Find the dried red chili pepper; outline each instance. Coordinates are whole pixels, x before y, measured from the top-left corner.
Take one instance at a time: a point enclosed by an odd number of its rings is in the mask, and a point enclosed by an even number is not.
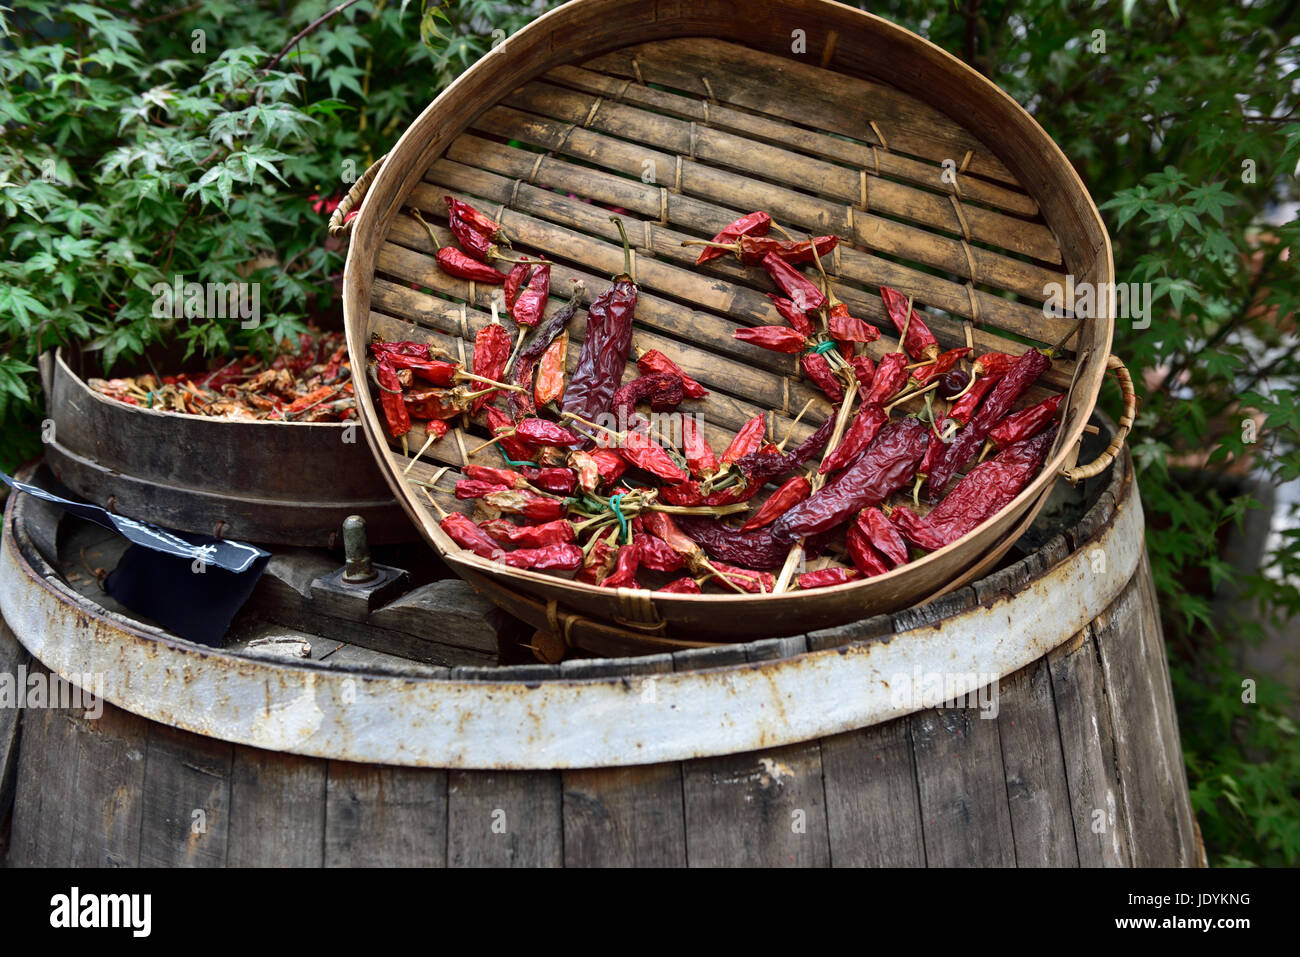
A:
[[[926,484],[932,501],[941,496],[949,480],[975,456],[991,429],[1003,419],[1013,404],[1051,365],[1050,358],[1038,349],[1032,348],[1023,354],[998,383],[966,425],[947,446],[944,456],[936,463]]]
[[[517,525],[506,519],[502,518],[479,522],[479,527],[497,542],[514,546],[528,548],[538,548],[548,545],[568,543],[575,541],[576,535],[573,524],[565,520],[557,520],[536,525]]]
[[[963,426],[967,424],[981,401],[989,391],[993,389],[1000,377],[987,377],[981,376],[970,385],[970,390],[956,400],[950,408],[945,419],[945,431],[954,423]]]
[[[807,498],[812,493],[811,485],[807,478],[801,475],[791,478],[781,485],[741,527],[741,531],[749,531],[770,524],[796,504]]]
[[[887,424],[863,454],[850,466],[807,499],[784,514],[772,526],[773,538],[787,543],[834,528],[860,509],[878,504],[911,482],[928,443],[927,427],[914,417]]]
[[[429,345],[408,340],[387,342],[375,338],[370,344],[371,352],[377,360],[383,352],[409,356],[427,360],[432,357],[432,351]],[[210,387],[215,388],[219,387],[206,382]]]
[[[826,297],[818,287],[800,272],[776,255],[769,254],[762,259],[762,265],[773,281],[794,304],[796,308],[806,313],[820,309],[827,302]]]
[[[499,224],[486,216],[469,204],[450,196],[445,196],[449,222],[449,229],[462,245],[481,260],[486,261],[490,256],[493,244],[510,245],[508,238],[504,236]]]
[[[491,284],[505,283],[505,276],[493,267],[475,259],[460,250],[444,245],[436,252],[435,259],[440,268],[449,275],[459,278]]]
[[[640,586],[635,577],[640,565],[641,551],[637,543],[634,542],[623,546],[619,549],[616,560],[615,571],[607,577],[600,583],[602,587],[609,587],[636,588]]]
[[[767,255],[771,254],[790,264],[804,264],[812,262],[816,255],[825,255],[838,245],[839,239],[836,235],[815,237],[816,253],[812,241],[807,240],[794,242],[768,237],[741,236],[734,242],[725,243],[697,240],[682,241],[682,246],[693,246],[700,245],[716,251],[720,254],[730,252],[745,266],[759,265]]]
[[[1054,418],[1059,407],[1064,398],[1064,394],[1057,394],[1034,405],[1009,415],[989,431],[988,437],[998,449],[1004,449],[1034,435]]]
[[[702,506],[715,507],[747,500],[757,493],[758,487],[751,482],[734,485],[714,491],[707,495],[703,494],[701,483],[697,481],[688,481],[678,484],[664,487],[659,490],[659,499],[666,504],[681,506]]]
[[[1015,365],[1018,357],[1005,353],[994,353],[983,354],[975,360],[972,367],[974,373],[978,376],[1000,379]]]
[[[549,296],[551,272],[551,264],[547,262],[533,264],[525,286],[518,292],[513,305],[507,307],[511,317],[517,324],[529,327],[536,327],[543,317]]]
[[[814,326],[807,314],[799,309],[792,300],[768,293],[767,297],[772,301],[778,312],[792,327],[806,338],[812,338],[814,334]]]
[[[889,520],[879,508],[870,508],[862,511],[857,518],[857,523],[873,546],[882,555],[894,566],[905,564],[910,560],[906,544]]]
[[[854,420],[843,436],[839,445],[824,459],[819,468],[819,473],[825,475],[848,467],[867,449],[890,419],[879,405],[862,405],[856,414]]]
[[[757,451],[763,442],[766,426],[766,418],[764,414],[760,413],[749,420],[737,433],[719,460],[719,466],[726,466],[753,452]]]
[[[456,481],[455,494],[457,499],[481,499],[491,493],[509,490],[511,485],[496,482],[471,479],[464,479]]]
[[[856,567],[865,578],[887,573],[889,569],[883,559],[870,543],[865,533],[855,522],[849,526],[846,536],[846,542],[851,559]]]
[[[594,492],[600,481],[598,466],[596,461],[589,452],[578,450],[570,452],[566,461],[576,477],[576,486],[585,493]]]
[[[536,410],[533,400],[532,378],[535,367],[557,337],[561,335],[581,304],[586,289],[581,283],[575,283],[572,296],[567,304],[538,327],[516,357],[512,373],[512,383],[521,386],[524,391],[508,393],[508,403],[515,420],[535,414]]]
[[[679,377],[670,373],[653,373],[649,375],[643,375],[621,386],[613,397],[610,411],[616,422],[628,425],[635,424],[635,406],[640,403],[648,403],[654,411],[666,411],[676,408],[685,398],[683,383]]]
[[[649,533],[642,533],[635,536],[635,542],[639,550],[640,561],[643,566],[653,571],[670,572],[683,568],[683,558],[663,540]]]
[[[658,350],[652,349],[641,354],[637,361],[638,370],[642,375],[659,374],[673,374],[682,380],[683,390],[686,397],[698,399],[708,396],[709,392],[699,383],[688,375],[672,360]]]
[[[477,465],[468,465],[462,470],[468,480],[498,485],[510,488],[523,488],[528,484],[527,479],[519,472],[509,469],[499,468]]]
[[[510,335],[498,321],[494,320],[480,329],[476,335],[473,353],[473,370],[475,374],[490,379],[500,381],[504,373],[513,345]],[[475,399],[471,408],[471,414],[476,414],[497,395],[496,391]]]
[[[686,482],[690,478],[674,461],[665,449],[646,432],[631,429],[624,433],[619,451],[629,463],[656,476],[671,485]]]
[[[804,354],[800,359],[800,364],[806,376],[823,391],[833,403],[840,403],[844,397],[844,388],[831,369],[828,361],[824,355],[813,352]]]
[[[849,363],[860,386],[864,395],[870,390],[876,370],[876,363],[869,357],[865,355],[858,355],[849,359]]]
[[[762,211],[756,211],[739,218],[719,232],[714,238],[713,242],[723,244],[734,242],[743,236],[763,236],[769,231],[771,223],[770,215]],[[707,247],[700,253],[695,265],[700,265],[724,255],[727,250]]]
[[[756,489],[772,479],[802,465],[823,452],[834,430],[835,418],[831,416],[795,449],[778,457],[765,456],[755,452],[738,458],[736,464],[752,488]]]
[[[882,357],[876,369],[870,386],[862,400],[863,405],[883,405],[906,385],[908,378],[906,367],[908,358],[901,352],[891,352]]]
[[[788,545],[774,540],[769,529],[761,528],[750,531],[743,531],[729,527],[717,519],[696,516],[680,515],[676,520],[679,527],[683,532],[703,548],[710,557],[756,569],[780,568],[784,563],[789,551]]]
[[[796,580],[800,589],[805,590],[842,584],[856,579],[859,574],[858,570],[842,567],[829,567],[815,571],[804,573],[798,576]]]
[[[565,502],[561,499],[547,497],[526,490],[514,489],[502,489],[491,491],[482,496],[483,501],[502,512],[510,514],[518,514],[535,523],[547,522],[563,517],[565,510]]]
[[[881,286],[880,291],[888,315],[902,336],[906,330],[903,343],[904,350],[916,361],[932,359],[939,355],[940,349],[936,339],[915,310],[911,310],[909,319],[908,298],[888,286]]]
[[[905,507],[896,508],[889,518],[908,540],[930,551],[939,549],[970,532],[1005,508],[1028,484],[1041,467],[1057,433],[1057,427],[1053,425],[1046,430],[1009,447],[988,461],[975,465],[928,515],[921,519]]]
[[[631,278],[631,251],[622,219],[611,217],[619,229],[624,249],[624,271],[615,277],[611,286],[588,307],[587,327],[579,359],[563,398],[563,411],[575,414],[589,421],[596,420],[610,409],[613,396],[621,384],[632,338],[633,322],[638,290]]]
[[[591,584],[599,584],[610,572],[614,566],[617,550],[607,538],[600,538],[590,545],[581,569],[575,577],[575,580]]]
[[[527,418],[517,423],[514,427],[516,436],[534,445],[552,445],[564,448],[573,448],[583,445],[586,440],[562,426],[548,420],[537,418]]]
[[[575,545],[568,543],[562,543],[533,548],[526,548],[500,554],[494,560],[512,567],[536,570],[576,570],[582,566],[584,558],[582,550]]]
[[[918,367],[912,371],[912,377],[917,383],[922,385],[927,383],[932,379],[948,372],[961,359],[968,355],[971,350],[965,347],[944,351],[932,363]]]
[[[500,443],[501,448],[510,459],[518,461],[526,461],[534,459],[539,451],[536,445],[515,434],[515,425],[513,420],[503,411],[494,406],[488,406],[485,411],[489,427],[493,434],[501,436]]]
[[[401,397],[410,417],[417,420],[424,420],[428,422],[439,421],[455,418],[461,414],[462,410],[451,390],[431,388],[407,392]]]
[[[719,465],[717,458],[699,426],[695,416],[685,414],[681,419],[682,450],[688,469],[693,476],[707,479],[718,471]]]
[[[556,467],[538,468],[530,466],[521,466],[521,471],[525,479],[534,486],[554,493],[567,495],[573,492],[577,483],[577,477],[570,468],[562,467]]]
[[[407,355],[392,353],[382,353],[392,367],[397,371],[408,370],[422,379],[432,384],[444,387],[454,385],[455,375],[461,369],[457,364],[436,360],[426,360]]]
[[[665,593],[700,594],[702,591],[698,583],[692,578],[688,576],[684,576],[667,584],[656,590],[656,592]]]
[[[747,592],[754,593],[769,593],[775,588],[775,577],[768,572],[758,571],[738,567],[716,560],[712,562],[714,567],[727,580]]]
[[[402,396],[402,392],[396,371],[392,364],[390,354],[386,353],[379,358],[377,365],[377,379],[381,394],[381,402],[390,435],[394,438],[401,438],[411,430],[411,420]]]
[[[504,303],[508,314],[512,314],[513,307],[521,289],[525,287],[531,275],[533,264],[528,262],[519,262],[514,265],[506,277],[503,288]]]
[[[778,326],[759,326],[748,328],[738,328],[733,334],[735,339],[757,345],[762,348],[781,353],[792,354],[802,352],[806,345],[806,338],[796,330]]]
[[[627,463],[624,459],[615,449],[599,448],[588,453],[597,465],[599,477],[602,484],[611,485],[618,480],[627,469]]]
[[[700,551],[699,546],[682,532],[670,515],[664,512],[652,510],[642,516],[645,530],[666,543],[676,552],[689,562],[692,556],[698,555]]]
[[[880,338],[880,332],[876,327],[850,315],[847,305],[842,302],[837,302],[829,309],[828,326],[830,336],[838,342],[844,343],[871,342]]]
[[[502,547],[466,516],[458,512],[449,512],[440,519],[440,527],[459,546],[485,558],[493,558],[504,551]]]
[[[534,392],[537,405],[542,406],[563,396],[565,367],[567,358],[568,335],[565,331],[547,349],[538,364],[537,379]]]

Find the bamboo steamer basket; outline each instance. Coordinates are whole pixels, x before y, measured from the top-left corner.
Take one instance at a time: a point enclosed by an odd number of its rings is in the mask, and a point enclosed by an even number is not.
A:
[[[466,199],[503,224],[518,250],[553,259],[551,312],[563,305],[573,279],[584,281],[590,301],[624,262],[608,207],[624,208],[640,290],[633,349],[661,349],[713,393],[682,411],[703,411],[706,435],[718,450],[751,415],[769,410],[769,435],[784,436],[807,401],[813,403],[792,432],[797,443],[834,410],[800,374],[796,358],[733,340],[734,328],[781,322],[765,293],[774,290],[763,271],[722,259],[698,268],[684,238],[708,238],[742,213],[761,208],[797,234],[835,232],[842,243],[825,261],[839,298],[885,334],[866,349],[876,359],[898,345],[877,291],[883,283],[913,296],[942,347],[1020,353],[1033,345],[1069,344],[1027,398],[1066,392],[1057,444],[1038,477],[1001,513],[957,542],[882,576],[831,588],[760,596],[670,594],[589,586],[545,573],[505,568],[459,549],[441,530],[422,489],[407,480],[435,481],[441,507],[472,510],[450,494],[460,465],[500,463],[496,453],[466,456],[490,437],[482,421],[452,430],[414,463],[389,439],[372,392],[359,389],[358,402],[367,437],[400,503],[453,569],[500,605],[540,629],[539,654],[556,660],[574,647],[602,654],[636,654],[809,631],[920,603],[991,570],[1033,519],[1059,476],[1076,482],[1109,466],[1133,420],[1132,388],[1122,364],[1110,354],[1113,320],[1106,297],[1084,321],[1044,309],[1048,283],[1113,283],[1110,241],[1093,201],[1060,149],[1013,99],[941,48],[881,18],[825,0],[774,0],[757,19],[741,0],[645,3],[638,0],[573,0],[509,38],[460,77],[419,116],[391,151],[357,181],[331,220],[331,233],[351,235],[342,293],[352,362],[363,364],[371,335],[431,342],[472,363],[472,342],[500,288],[454,279],[437,269],[428,232],[409,212],[417,209],[447,243],[445,194]],[[1077,467],[1077,449],[1108,368],[1119,373],[1128,406],[1114,441],[1100,460]],[[581,348],[585,311],[570,325],[570,370]],[[409,438],[413,456],[425,438],[418,423]]]

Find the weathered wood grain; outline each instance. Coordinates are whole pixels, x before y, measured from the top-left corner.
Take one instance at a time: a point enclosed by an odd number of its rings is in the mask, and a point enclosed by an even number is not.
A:
[[[998,725],[1007,795],[1018,867],[1052,867],[1077,866],[1080,858],[1075,847],[1074,830],[1049,669],[1044,659],[998,682]]]
[[[68,711],[42,708],[23,710],[9,861],[13,866],[70,867],[73,856],[72,835],[78,797],[75,789],[76,767],[76,738],[82,729]],[[49,673],[34,660],[29,666],[29,671]]]
[[[1016,858],[996,720],[981,719],[979,710],[933,709],[911,715],[908,719],[915,757],[919,799],[928,865],[933,867],[1014,866]]]
[[[228,864],[235,867],[254,866],[319,867],[323,865],[323,846],[325,816],[326,762],[290,754],[239,747],[235,752],[231,780],[230,820],[228,844]]]
[[[564,865],[568,867],[681,867],[686,865],[686,841],[682,797],[682,766],[676,762],[657,765],[569,771],[563,773],[563,807]]]
[[[146,762],[142,791],[143,808],[140,844],[140,865],[147,867],[222,867],[227,862],[232,772],[235,748],[232,744],[148,721]]]
[[[13,803],[16,786],[22,713],[14,701],[0,708],[0,862],[4,861],[8,848]],[[28,666],[30,656],[16,638],[5,622],[0,618],[0,675],[11,675],[15,685],[14,692],[18,692],[17,683],[19,669]]]
[[[1123,812],[1121,785],[1116,773],[1117,762],[1110,712],[1091,626],[1047,655],[1064,763],[1076,849],[1081,867],[1129,867],[1132,863],[1129,842],[1129,822]]]
[[[143,806],[142,799],[148,721],[104,702],[102,716],[95,718],[84,717],[85,712],[74,709],[69,719],[78,726],[75,751],[76,771],[74,791],[78,799],[73,806],[71,867],[136,867],[139,862]]]
[[[738,866],[826,866],[831,862],[819,744],[812,742],[759,752],[687,761],[682,765],[688,865],[693,867]]]
[[[440,770],[389,767],[330,761],[328,765],[325,805],[324,865],[328,867],[441,867],[445,865],[447,840],[447,773]]]
[[[832,866],[841,867],[921,867],[926,865],[924,828],[920,813],[915,766],[907,717],[886,723],[821,739],[821,755]]]
[[[563,835],[562,782],[560,773],[547,771],[509,772],[454,771],[448,777],[448,826],[447,863],[454,867],[558,867],[563,865]]]

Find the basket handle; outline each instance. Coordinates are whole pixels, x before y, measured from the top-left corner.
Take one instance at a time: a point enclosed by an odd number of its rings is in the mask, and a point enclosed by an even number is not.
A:
[[[334,238],[345,238],[351,230],[352,220],[346,218],[364,199],[369,186],[379,172],[387,156],[384,154],[366,169],[352,186],[331,215],[328,224],[328,235]]]
[[[1124,410],[1118,422],[1118,428],[1106,450],[1091,463],[1062,470],[1060,474],[1072,485],[1097,475],[1109,467],[1119,454],[1135,420],[1137,401],[1134,385],[1130,374],[1123,362],[1113,354],[1108,357],[1107,370],[1114,370],[1119,381],[1124,403]]]

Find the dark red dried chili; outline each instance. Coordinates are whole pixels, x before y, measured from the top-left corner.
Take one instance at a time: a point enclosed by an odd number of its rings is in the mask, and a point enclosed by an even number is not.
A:
[[[773,538],[786,543],[834,528],[860,509],[878,504],[911,482],[928,443],[927,427],[916,418],[907,418],[885,426],[867,449],[856,461],[820,490],[779,518],[772,527]]]
[[[755,569],[769,569],[780,568],[784,563],[789,551],[788,545],[774,540],[769,529],[761,528],[750,531],[743,531],[729,527],[717,519],[697,516],[679,515],[676,519],[678,527],[688,536],[703,548],[710,557]]]
[[[529,327],[536,327],[542,319],[549,296],[551,272],[551,265],[548,261],[538,264],[533,264],[526,283],[518,292],[512,305],[507,306],[510,316],[517,324]]]
[[[577,483],[577,477],[572,469],[564,467],[554,467],[538,468],[526,465],[521,467],[521,471],[525,479],[534,486],[554,493],[567,495],[573,492]]]
[[[565,502],[561,499],[547,497],[526,490],[514,489],[503,489],[489,492],[482,496],[482,501],[502,512],[520,515],[533,523],[548,522],[563,517],[565,510]]]
[[[850,315],[847,305],[842,302],[837,302],[829,309],[828,326],[830,336],[838,342],[871,342],[880,338],[880,332],[876,327]]]
[[[909,559],[907,546],[898,532],[879,508],[873,507],[862,511],[857,518],[857,523],[873,546],[894,566],[907,563]]]
[[[613,284],[589,306],[586,331],[579,359],[563,398],[563,411],[575,414],[589,421],[596,420],[610,409],[614,394],[621,384],[632,340],[633,322],[638,293],[637,287],[630,277],[631,253],[622,220],[617,217],[610,217],[619,228],[624,250],[624,272],[614,277]]]
[[[515,435],[525,441],[535,445],[552,445],[564,448],[574,448],[583,445],[585,440],[569,430],[551,421],[539,418],[527,418],[515,424]]]
[[[436,253],[435,260],[443,271],[454,277],[491,284],[505,283],[505,276],[493,267],[477,260],[458,249],[448,246],[442,246]]]
[[[737,433],[719,460],[719,466],[725,466],[737,461],[742,457],[758,450],[762,443],[766,427],[766,416],[761,413],[751,418]]]
[[[466,516],[458,512],[449,512],[440,519],[440,527],[457,545],[485,558],[492,558],[503,552],[502,547]]]
[[[505,412],[494,406],[488,406],[485,411],[489,427],[494,435],[500,435],[500,446],[510,459],[518,461],[530,461],[538,455],[538,449],[536,445],[515,434],[515,423]]]
[[[736,220],[719,232],[713,239],[714,243],[724,244],[733,242],[744,236],[763,236],[769,231],[771,223],[770,215],[762,211],[754,211]],[[727,250],[707,246],[700,254],[696,261],[696,266],[725,255]]]
[[[473,353],[473,370],[476,375],[499,381],[502,377],[512,349],[512,341],[510,335],[499,322],[493,321],[481,328],[476,335]],[[476,414],[497,394],[495,391],[474,400],[471,410],[471,414]]]
[[[526,548],[499,554],[495,560],[501,563],[512,567],[537,570],[576,570],[582,566],[584,558],[582,550],[572,543],[561,543],[534,548]]]
[[[936,377],[941,376],[951,370],[956,363],[970,353],[970,348],[963,347],[942,352],[933,362],[918,367],[912,371],[912,378],[919,384],[925,384]]]
[[[602,587],[611,587],[634,588],[641,587],[636,579],[636,574],[639,569],[641,557],[641,549],[637,543],[633,542],[622,546],[618,551],[616,561],[615,571],[607,577],[600,583]]]
[[[814,325],[805,312],[799,309],[792,300],[768,293],[768,297],[774,304],[778,312],[792,327],[806,338],[812,338],[814,334]]]
[[[741,527],[741,531],[749,531],[770,524],[796,504],[807,498],[812,493],[811,485],[807,478],[801,475],[792,477],[779,487]]]
[[[890,419],[879,405],[862,405],[856,414],[852,423],[843,436],[838,446],[824,459],[819,468],[819,473],[824,475],[849,467],[869,446]]]
[[[656,590],[657,592],[665,593],[700,594],[702,591],[698,583],[692,578],[688,576],[683,576],[667,584]]]
[[[1056,394],[1032,406],[1009,415],[989,431],[988,437],[998,449],[1004,449],[1034,435],[1054,418],[1059,407],[1064,398],[1064,394]]]
[[[864,405],[883,405],[906,385],[909,376],[906,370],[907,358],[902,352],[891,352],[882,357],[875,371],[869,388],[862,399]]]
[[[803,334],[794,329],[778,326],[760,326],[736,329],[733,334],[735,339],[753,344],[770,351],[791,354],[799,353],[805,349],[807,341]]]
[[[806,376],[823,391],[834,404],[842,401],[844,397],[844,391],[842,385],[830,367],[828,360],[821,353],[809,352],[800,357],[800,364]]]
[[[890,519],[906,538],[923,548],[933,551],[955,541],[999,512],[1026,487],[1041,467],[1056,435],[1057,427],[1053,425],[1031,438],[1014,444],[989,460],[973,467],[931,512],[922,519],[905,507],[899,507],[891,513]]]
[[[851,358],[849,362],[854,374],[860,385],[862,391],[865,395],[870,389],[876,370],[876,363],[869,357],[865,355],[859,355]]]
[[[941,496],[951,477],[974,457],[991,429],[1003,419],[1012,405],[1051,365],[1050,359],[1040,350],[1032,348],[1024,353],[998,383],[966,425],[947,446],[944,456],[936,463],[926,484],[932,501]]]
[[[719,464],[716,456],[693,415],[684,415],[680,418],[683,457],[691,474],[698,478],[707,478],[717,472]]]
[[[532,378],[535,367],[551,345],[563,332],[582,302],[585,288],[581,283],[575,283],[570,301],[561,309],[539,326],[522,348],[516,358],[512,373],[512,384],[521,386],[524,391],[508,393],[508,402],[512,415],[517,420],[536,413],[533,395]]]
[[[762,265],[773,281],[794,304],[796,308],[806,313],[820,309],[826,302],[826,296],[817,286],[801,273],[778,256],[770,253],[762,259]]]
[[[395,438],[401,438],[411,430],[411,420],[403,399],[400,383],[392,362],[391,353],[383,353],[377,363],[377,379],[380,390],[381,403],[390,435]]]
[[[619,451],[630,464],[652,474],[670,484],[679,484],[688,480],[689,476],[676,463],[664,448],[647,433],[634,429],[624,432]]]
[[[514,486],[496,482],[471,479],[463,479],[456,482],[455,491],[456,499],[481,499],[491,493],[508,490]]]
[[[569,543],[576,540],[576,533],[572,523],[565,520],[557,520],[535,525],[517,525],[506,519],[502,518],[479,522],[479,527],[496,541],[513,546],[528,548],[537,548],[555,544]]]
[[[910,311],[909,319],[908,298],[888,286],[881,286],[880,291],[887,313],[900,334],[904,335],[903,348],[916,361],[932,359],[939,354],[940,349],[936,339],[914,309]]]
[[[830,567],[801,574],[796,579],[799,588],[805,590],[842,584],[856,579],[859,575],[858,570],[842,567]]]
[[[886,573],[889,569],[884,560],[870,543],[865,533],[855,522],[849,526],[846,535],[846,542],[850,556],[856,568],[866,577],[872,577]]]
[[[662,572],[671,572],[683,568],[683,559],[674,549],[661,539],[649,533],[642,533],[635,536],[635,542],[639,550],[641,564],[650,570]]]
[[[637,361],[638,369],[643,376],[654,374],[669,374],[674,375],[681,379],[684,395],[689,398],[700,399],[709,395],[709,391],[695,380],[682,371],[676,363],[658,350],[652,349],[641,354]]]

